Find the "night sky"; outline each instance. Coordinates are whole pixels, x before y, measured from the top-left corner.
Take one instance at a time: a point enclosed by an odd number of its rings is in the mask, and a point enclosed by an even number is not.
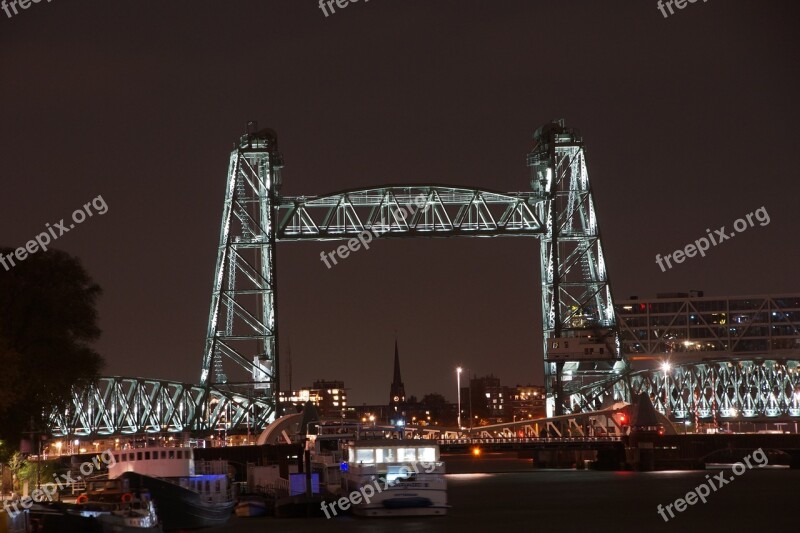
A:
[[[311,195],[392,183],[443,183],[504,191],[530,190],[525,159],[536,127],[559,117],[582,133],[615,299],[700,288],[707,295],[797,292],[798,236],[796,156],[799,136],[797,5],[796,1],[698,1],[664,19],[654,1],[374,0],[352,4],[326,17],[315,0],[151,1],[56,0],[34,4],[10,19],[0,10],[0,245],[18,247],[100,194],[109,207],[60,238],[55,246],[77,256],[104,290],[99,307],[103,338],[96,346],[108,363],[104,374],[151,377],[196,382],[199,378],[229,152],[250,119],[276,130],[285,160],[283,195]],[[396,331],[407,395],[438,392],[455,401],[455,367],[460,364],[479,374],[493,373],[508,385],[542,382],[539,259],[536,239],[381,240],[328,271],[318,257],[335,243],[287,243],[278,246],[280,332],[283,358],[291,344],[294,387],[319,379],[344,379],[353,404],[387,402]],[[764,206],[771,224],[754,228],[664,273],[654,260]]]

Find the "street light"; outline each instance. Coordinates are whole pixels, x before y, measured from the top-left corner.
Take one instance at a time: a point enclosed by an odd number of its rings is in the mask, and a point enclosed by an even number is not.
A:
[[[458,408],[457,421],[459,430],[462,428],[461,423],[461,393],[460,378],[462,370],[462,367],[457,367],[456,371],[457,375],[457,386]]]
[[[668,386],[668,374],[671,369],[671,365],[669,362],[665,362],[660,366],[664,373],[664,406],[665,416],[669,417],[669,409]]]

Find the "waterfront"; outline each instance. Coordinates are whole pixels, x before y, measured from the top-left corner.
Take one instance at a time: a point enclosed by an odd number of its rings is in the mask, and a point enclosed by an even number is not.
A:
[[[519,472],[448,475],[449,499],[452,509],[447,517],[433,518],[363,519],[349,516],[328,520],[323,518],[301,519],[236,519],[224,527],[213,530],[232,532],[280,531],[289,533],[354,531],[368,533],[414,532],[491,531],[500,528],[505,531],[527,531],[544,528],[560,531],[592,532],[649,531],[758,531],[776,528],[787,531],[797,523],[790,505],[791,495],[800,482],[800,470],[761,469],[749,471],[710,495],[705,504],[697,503],[666,523],[657,512],[657,506],[671,503],[705,482],[707,474],[715,475],[717,471],[611,472],[561,470],[542,470]]]

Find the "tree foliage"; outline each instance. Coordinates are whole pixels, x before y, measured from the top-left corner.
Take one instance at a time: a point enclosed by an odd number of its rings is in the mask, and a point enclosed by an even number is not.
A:
[[[40,431],[46,427],[45,413],[66,406],[73,385],[82,386],[96,378],[103,365],[102,358],[89,345],[100,336],[95,305],[102,289],[90,278],[78,259],[60,251],[33,254],[9,270],[0,269],[0,439],[6,443],[5,454],[17,444],[26,431]],[[11,249],[0,248],[0,254],[13,253]]]

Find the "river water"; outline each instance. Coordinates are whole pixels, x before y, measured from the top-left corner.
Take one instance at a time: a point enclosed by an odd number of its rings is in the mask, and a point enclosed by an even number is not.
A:
[[[800,470],[761,469],[744,471],[739,477],[725,469],[725,477],[733,480],[707,495],[706,504],[699,501],[665,522],[657,511],[657,506],[671,504],[708,480],[707,475],[719,475],[719,471],[613,472],[563,470],[534,470],[519,472],[448,475],[448,500],[452,507],[447,517],[385,518],[381,519],[346,516],[334,518],[290,519],[261,518],[255,519],[234,519],[226,526],[213,531],[243,532],[322,532],[406,533],[429,532],[527,532],[544,530],[589,533],[598,532],[701,531],[710,533],[719,532],[797,531],[800,520],[799,509]]]

